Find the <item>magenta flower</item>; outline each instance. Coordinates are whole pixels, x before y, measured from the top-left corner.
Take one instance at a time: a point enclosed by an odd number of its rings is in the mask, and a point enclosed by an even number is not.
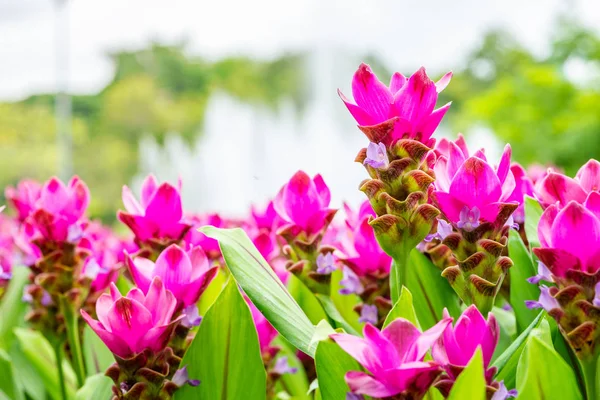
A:
[[[198,228],[209,225],[219,228],[226,228],[230,227],[230,223],[216,213],[207,213],[209,214],[195,215],[191,215],[186,218],[194,227],[188,231],[184,239],[187,248],[196,246],[200,246],[211,260],[219,259],[221,255],[221,251],[217,240],[210,238],[198,230]]]
[[[330,192],[321,175],[316,175],[312,180],[304,171],[298,171],[281,189],[274,200],[274,207],[278,215],[284,220],[287,225],[282,228],[304,233],[309,237],[320,232],[323,228],[329,224],[335,214],[336,210],[329,208],[330,198]]]
[[[41,186],[38,182],[27,179],[19,181],[16,188],[10,187],[10,186],[5,189],[5,196],[8,201],[15,209],[17,213],[17,217],[19,221],[23,222],[35,208],[35,205],[41,194]]]
[[[160,277],[166,289],[172,292],[177,302],[177,311],[196,303],[218,271],[218,267],[211,266],[202,248],[194,247],[187,253],[177,245],[171,245],[160,253],[155,263],[148,259],[141,257],[132,258],[128,256],[126,260],[128,268],[135,283],[144,293],[148,292],[155,277]]]
[[[578,271],[592,275],[596,274],[600,269],[600,193],[591,191],[583,205],[570,200],[565,207],[561,209],[558,204],[551,204],[542,215],[538,227],[538,232],[541,248],[532,249],[540,260],[556,278],[565,278],[570,271]]]
[[[154,176],[149,175],[142,184],[141,202],[137,201],[128,187],[123,187],[122,197],[127,212],[119,211],[118,216],[119,220],[129,227],[139,241],[145,242],[151,239],[159,240],[180,241],[192,226],[183,221],[182,203],[180,193],[180,187],[176,188],[168,183],[164,183],[159,186]]]
[[[156,277],[151,283],[146,295],[138,288],[131,289],[126,297],[122,297],[115,285],[111,283],[110,294],[101,295],[96,304],[96,312],[99,320],[93,320],[84,309],[80,311],[82,316],[94,331],[113,353],[120,358],[129,358],[147,349],[158,352],[166,347],[175,328],[183,316],[171,320],[176,308],[177,302],[173,294],[164,287],[160,279]]]
[[[487,322],[475,305],[470,305],[463,313],[453,326],[449,324],[442,335],[433,346],[432,353],[434,360],[444,367],[451,383],[455,380],[463,368],[467,366],[477,349],[481,347],[484,363],[484,368],[488,371],[486,375],[489,384],[496,370],[487,370],[499,339],[499,326],[493,314],[489,312]],[[444,317],[449,318],[448,312],[444,309]]]
[[[403,393],[418,398],[422,397],[442,371],[439,365],[432,361],[423,361],[427,352],[440,336],[451,322],[451,318],[445,318],[433,327],[422,333],[411,323],[407,320],[399,318],[380,331],[369,323],[365,326],[363,332],[364,338],[359,337],[348,334],[334,334],[330,336],[341,348],[357,360],[368,372],[351,371],[346,374],[345,379],[352,393],[366,395],[379,398],[385,398]]]
[[[584,203],[589,192],[598,192],[600,189],[600,163],[592,158],[584,165],[578,171],[575,178],[571,178],[557,172],[550,170],[547,174],[535,187],[537,196],[542,204],[547,205],[558,203],[563,208],[568,202],[573,200],[579,203]]]
[[[525,216],[524,201],[525,195],[532,197],[534,196],[534,190],[533,181],[528,177],[526,172],[521,165],[517,163],[513,163],[510,168],[515,180],[515,187],[511,195],[505,200],[509,202],[517,202],[519,206],[512,215],[515,222],[519,224],[523,224],[525,220]]]
[[[439,109],[434,110],[438,95],[448,84],[453,74],[449,72],[435,84],[427,75],[425,69],[421,68],[408,79],[398,72],[392,76],[389,87],[379,80],[368,65],[362,63],[354,75],[352,83],[352,93],[356,104],[352,103],[338,90],[340,97],[358,124],[360,129],[366,134],[371,142],[390,144],[396,140],[401,138],[418,140],[427,145],[432,145],[430,138],[450,106],[450,102]]]
[[[511,150],[509,145],[506,146],[499,164],[496,169],[489,165],[483,153],[479,152],[474,156],[466,158],[462,149],[453,142],[449,142],[449,157],[441,156],[437,161],[435,167],[436,178],[434,196],[439,207],[449,221],[459,228],[468,231],[474,230],[483,222],[494,223],[504,205],[508,203],[509,199],[515,188],[515,180],[510,168],[510,160]]]
[[[75,176],[66,187],[58,178],[52,178],[44,184],[41,190],[39,199],[35,203],[32,211],[25,221],[35,232],[32,237],[40,237],[51,242],[77,242],[81,237],[83,229],[84,215],[90,200],[89,190],[84,182]]]
[[[346,225],[348,229],[348,237],[342,240],[341,252],[345,255],[340,259],[360,277],[367,275],[378,277],[387,276],[390,270],[392,261],[391,257],[384,252],[377,241],[374,230],[369,224],[369,218],[375,214],[368,200],[362,203],[358,213],[354,213],[347,205],[345,208],[347,215]]]

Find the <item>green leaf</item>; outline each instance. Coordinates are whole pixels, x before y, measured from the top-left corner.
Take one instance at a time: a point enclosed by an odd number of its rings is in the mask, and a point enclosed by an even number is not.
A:
[[[472,400],[486,400],[486,383],[484,373],[483,356],[480,348],[479,347],[467,366],[459,375],[450,392],[448,400],[463,400],[467,399]]]
[[[204,315],[210,307],[218,297],[225,286],[227,282],[229,275],[225,269],[219,268],[217,273],[207,288],[202,294],[198,303],[197,302],[198,310],[200,315]]]
[[[442,319],[443,308],[447,308],[451,316],[458,318],[461,313],[458,297],[445,278],[442,277],[439,269],[433,265],[427,257],[415,249],[411,252],[407,272],[407,287],[410,291],[413,297],[413,302],[417,317],[423,330],[430,328]]]
[[[54,351],[50,343],[39,332],[21,328],[16,328],[14,332],[26,358],[29,362],[30,366],[34,369],[38,377],[43,383],[46,390],[54,400],[62,400],[62,397],[60,388],[56,358]],[[74,397],[77,379],[73,370],[65,359],[62,364],[65,376],[67,395],[70,399]]]
[[[129,292],[134,286],[128,279],[126,279],[124,275],[120,274],[117,279],[116,285],[120,292],[121,293],[125,294]]]
[[[315,347],[309,346],[315,330],[314,326],[287,290],[285,286],[280,280],[249,239],[244,231],[238,228],[232,229],[221,229],[210,226],[206,226],[200,230],[210,237],[218,240],[225,260],[233,276],[253,303],[277,330],[281,334],[291,343],[306,354],[314,356]]]
[[[538,247],[540,244],[537,231],[539,221],[543,212],[543,209],[537,200],[531,197],[526,195],[524,200],[525,206],[525,230],[527,238],[531,248]]]
[[[328,318],[326,313],[321,304],[312,291],[294,275],[290,274],[288,284],[287,282],[289,292],[309,319],[315,326],[320,321]]]
[[[20,384],[20,383],[16,378],[16,373],[11,358],[4,350],[0,349],[0,391],[4,393],[9,399],[18,400],[23,400],[24,398],[23,389]]]
[[[517,389],[520,399],[543,399],[582,400],[583,398],[578,386],[574,372],[556,351],[545,343],[538,337],[532,336],[528,341],[520,359],[517,375]]]
[[[358,333],[353,326],[348,323],[339,312],[330,297],[322,294],[315,295],[323,307],[327,315],[334,323],[336,328],[340,328],[344,329],[348,333],[350,333],[358,335]]]
[[[183,358],[181,366],[187,366],[190,379],[200,379],[200,385],[196,387],[186,385],[176,392],[175,399],[179,400],[196,399],[266,399],[266,375],[260,351],[257,334],[249,308],[239,291],[235,281],[231,279],[204,317],[195,338]]]
[[[519,360],[527,342],[529,336],[532,331],[539,326],[545,314],[542,310],[538,315],[526,330],[521,333],[517,338],[491,365],[497,367],[497,372],[495,378],[498,381],[503,381],[508,388],[515,388],[517,367]]]
[[[75,398],[77,400],[106,400],[112,398],[112,391],[113,381],[102,374],[97,374],[87,378],[84,385],[77,391]]]
[[[13,329],[18,326],[23,322],[25,311],[27,307],[27,303],[21,300],[23,294],[23,290],[29,279],[30,270],[25,267],[15,267],[13,270],[13,275],[11,279],[7,290],[1,299],[0,306],[0,347],[6,350],[10,348],[11,344],[14,339]]]
[[[355,360],[331,340],[327,340],[319,342],[316,352],[315,361],[319,390],[322,400],[336,400],[345,399],[347,394],[350,390],[344,379],[345,374],[349,371],[359,371],[362,369],[356,360]]]
[[[416,327],[420,329],[420,327],[413,304],[413,298],[411,293],[404,285],[401,289],[400,297],[392,309],[388,314],[384,322],[383,327],[384,328],[397,318],[403,318],[408,320],[413,323]]]
[[[288,363],[291,367],[299,368],[295,374],[284,374],[279,379],[282,385],[293,399],[298,400],[305,400],[311,398],[307,394],[309,390],[309,384],[307,375],[302,363],[296,356],[296,349],[279,334],[273,341],[273,345],[281,348],[277,355],[278,357],[283,356],[287,357]]]
[[[540,295],[539,287],[528,282],[527,278],[536,275],[536,269],[530,254],[524,244],[518,232],[511,229],[509,235],[508,248],[509,254],[514,264],[509,270],[510,278],[510,301],[515,313],[517,324],[517,332],[521,332],[528,327],[538,314],[539,310],[526,308],[525,300],[537,300]]]
[[[492,311],[498,323],[500,329],[499,340],[492,358],[492,362],[499,356],[509,347],[510,347],[516,337],[516,323],[514,314],[499,307],[494,307]]]
[[[115,361],[111,351],[107,347],[104,343],[93,331],[86,323],[83,332],[83,352],[86,365],[86,370],[89,376],[94,376],[97,374],[104,373]]]
[[[340,283],[343,278],[343,271],[339,269],[332,273],[331,278],[331,298],[337,309],[341,315],[357,332],[361,332],[364,324],[358,321],[360,316],[354,309],[354,308],[362,302],[359,296],[352,294],[345,295],[338,293],[342,287]]]
[[[35,370],[31,366],[20,346],[19,341],[14,341],[9,353],[11,358],[11,362],[15,369],[15,375],[20,384],[24,389],[28,399],[37,400],[47,400],[48,398],[43,382],[39,378]]]

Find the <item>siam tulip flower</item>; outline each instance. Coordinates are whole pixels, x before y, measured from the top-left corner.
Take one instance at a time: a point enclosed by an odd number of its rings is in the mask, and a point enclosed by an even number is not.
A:
[[[432,146],[433,142],[430,138],[450,106],[450,102],[439,109],[434,110],[438,95],[448,84],[452,76],[451,71],[436,83],[428,77],[423,67],[408,78],[399,73],[392,75],[389,87],[379,80],[368,65],[362,63],[354,75],[352,83],[352,93],[356,104],[351,103],[338,89],[338,93],[360,128],[367,136],[372,143],[377,144],[381,142],[388,146],[398,139],[411,139],[420,141],[426,145]]]
[[[308,239],[324,230],[331,221],[337,210],[329,208],[330,198],[330,191],[320,174],[311,179],[304,171],[298,171],[280,190],[273,202],[274,207],[279,217],[287,224],[280,229],[298,235],[302,233],[304,238]]]
[[[600,162],[592,159],[583,165],[579,170],[574,178],[570,178],[560,173],[549,170],[547,174],[535,187],[537,196],[541,203],[545,206],[557,203],[562,207],[566,206],[571,200],[581,203],[585,202],[588,194],[591,192],[598,192],[600,189]]]
[[[27,179],[19,181],[16,188],[10,187],[10,186],[5,189],[5,196],[8,202],[13,206],[17,213],[17,218],[21,223],[28,217],[35,208],[35,205],[39,198],[41,193],[41,186],[38,182]]]
[[[450,390],[458,376],[469,363],[478,348],[482,349],[483,360],[489,392],[494,394],[500,385],[492,380],[497,369],[489,367],[491,359],[497,345],[500,333],[498,324],[493,314],[489,312],[487,322],[475,306],[471,305],[467,308],[456,322],[454,328],[450,323],[432,348],[432,355],[434,360],[445,368],[445,376],[435,385],[446,397]],[[444,317],[449,318],[448,312],[444,309]]]
[[[276,231],[287,242],[282,251],[287,256],[286,269],[296,275],[315,293],[329,294],[330,275],[334,268],[333,259],[328,253],[332,253],[335,249],[329,246],[322,246],[325,234],[337,210],[329,208],[330,198],[330,192],[322,177],[318,175],[311,179],[304,171],[298,171],[279,191],[273,202],[274,209],[285,224]]]
[[[421,399],[443,370],[435,361],[424,361],[425,355],[451,322],[451,318],[445,318],[433,327],[422,333],[410,322],[402,318],[398,318],[381,331],[369,324],[364,327],[363,334],[364,338],[357,337],[349,334],[335,334],[329,335],[341,348],[357,360],[368,373],[357,371],[351,371],[346,374],[345,380],[353,394],[370,396],[378,398],[386,398],[398,395],[413,399]]]
[[[57,178],[52,178],[43,185],[39,197],[25,222],[34,229],[39,240],[55,243],[68,242],[77,242],[82,236],[83,225],[85,221],[84,214],[91,199],[87,185],[75,175],[67,186]]]
[[[96,309],[98,320],[94,320],[88,313],[82,310],[81,315],[99,337],[114,354],[121,358],[129,358],[148,349],[154,352],[159,352],[165,348],[176,326],[184,316],[173,319],[177,304],[177,300],[171,292],[165,288],[160,278],[156,276],[152,281],[145,295],[139,288],[133,288],[124,298],[113,283],[110,287],[110,294],[104,294],[97,300]]]
[[[119,211],[118,216],[119,220],[129,227],[134,234],[137,242],[148,246],[159,251],[171,244],[180,242],[191,228],[191,224],[187,223],[183,218],[182,203],[180,194],[181,186],[175,187],[168,183],[158,184],[154,176],[149,175],[142,184],[141,202],[138,202],[129,188],[124,185],[122,197],[127,212]]]
[[[483,312],[490,311],[497,293],[512,262],[508,257],[502,255],[507,242],[508,229],[512,226],[511,215],[520,203],[508,201],[516,188],[515,180],[510,168],[510,145],[506,146],[498,166],[494,168],[488,163],[483,152],[479,151],[474,156],[466,157],[466,147],[453,142],[447,142],[447,158],[441,151],[434,168],[436,175],[435,188],[432,192],[433,199],[445,218],[453,225],[455,232],[449,234],[443,226],[442,232],[444,237],[439,245],[431,247],[428,251],[436,264],[445,267],[442,273],[465,303],[474,304]]]
[[[172,292],[177,302],[176,313],[184,308],[194,304],[198,301],[201,295],[208,286],[218,271],[218,267],[211,266],[202,248],[196,246],[187,252],[178,246],[173,244],[161,252],[155,263],[144,257],[126,257],[127,265],[134,282],[144,293],[148,293],[155,277],[160,277],[166,289]]]

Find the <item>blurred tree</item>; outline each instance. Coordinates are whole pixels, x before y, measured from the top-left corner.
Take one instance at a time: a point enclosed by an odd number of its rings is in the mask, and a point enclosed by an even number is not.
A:
[[[598,86],[600,54],[600,39],[595,32],[570,19],[562,19],[559,23],[548,53],[542,56],[532,54],[506,32],[492,31],[485,36],[480,47],[470,55],[465,68],[456,73],[452,83],[443,93],[444,100],[453,100],[453,105],[447,117],[454,130],[467,130],[475,126],[487,126],[504,142],[511,142],[515,159],[525,164],[534,162],[551,163],[562,167],[572,173],[591,157],[600,157],[600,91]]]

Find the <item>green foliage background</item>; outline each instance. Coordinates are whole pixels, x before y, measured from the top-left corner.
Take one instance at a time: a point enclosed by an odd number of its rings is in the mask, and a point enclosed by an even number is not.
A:
[[[90,185],[93,195],[91,215],[110,221],[120,206],[120,186],[131,179],[138,169],[138,140],[145,135],[152,135],[161,143],[170,132],[178,132],[190,143],[200,134],[208,98],[216,91],[223,91],[242,101],[276,110],[282,98],[291,98],[300,111],[306,105],[307,97],[304,71],[306,54],[288,54],[272,60],[257,60],[247,57],[235,57],[212,61],[187,55],[184,43],[174,46],[154,45],[139,51],[117,52],[110,55],[115,65],[114,79],[96,95],[73,96],[74,169]],[[527,165],[534,162],[557,165],[572,173],[591,157],[600,158],[600,38],[596,32],[571,19],[564,18],[557,23],[554,33],[542,55],[534,54],[509,33],[499,30],[489,31],[460,68],[454,68],[455,75],[439,102],[454,101],[444,123],[453,131],[468,134],[475,126],[489,127],[502,143],[511,142],[515,160]],[[15,183],[24,176],[43,180],[56,171],[57,161],[53,93],[30,97],[17,103],[0,103],[0,187]],[[570,81],[566,66],[575,61],[586,66],[590,74]],[[382,78],[402,66],[388,66],[371,55],[368,60]],[[428,71],[435,77],[443,71]]]

